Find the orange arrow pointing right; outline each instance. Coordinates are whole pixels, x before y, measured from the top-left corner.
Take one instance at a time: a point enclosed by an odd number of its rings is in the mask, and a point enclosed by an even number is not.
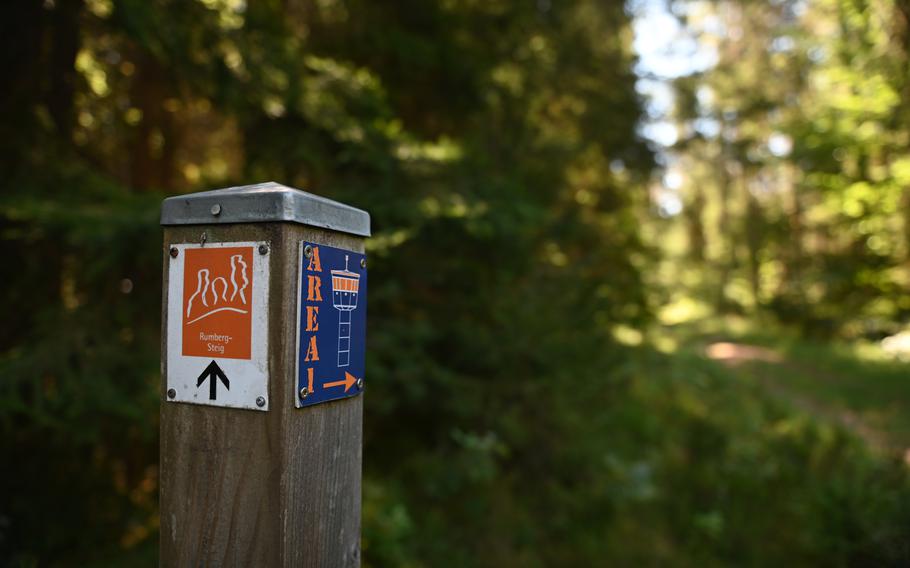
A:
[[[344,386],[346,393],[356,382],[358,379],[351,374],[345,371],[345,379],[337,381],[324,383],[323,386],[325,388],[330,388],[340,386]]]

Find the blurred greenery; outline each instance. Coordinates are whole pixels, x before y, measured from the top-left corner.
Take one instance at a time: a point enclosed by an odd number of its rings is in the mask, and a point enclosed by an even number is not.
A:
[[[667,4],[676,18],[718,55],[715,66],[676,79],[672,123],[680,134],[673,148],[659,148],[640,136],[646,106],[636,88],[632,3],[575,0],[560,2],[298,0],[22,0],[5,5],[0,54],[8,78],[0,103],[0,233],[5,254],[0,361],[0,566],[137,566],[157,563],[158,404],[161,266],[160,200],[169,195],[272,179],[369,210],[372,220],[368,373],[373,395],[365,398],[363,549],[366,566],[819,565],[907,565],[910,561],[910,479],[901,453],[879,451],[845,424],[792,404],[762,378],[771,373],[796,393],[863,414],[906,444],[907,364],[887,358],[874,340],[901,330],[910,315],[909,273],[910,4],[880,0],[676,1]],[[724,338],[778,349],[792,365],[757,362],[738,368],[705,356],[704,345]],[[685,204],[678,216],[660,206],[668,194]],[[660,187],[660,174],[679,173],[682,183]],[[724,323],[737,313],[747,332]]]

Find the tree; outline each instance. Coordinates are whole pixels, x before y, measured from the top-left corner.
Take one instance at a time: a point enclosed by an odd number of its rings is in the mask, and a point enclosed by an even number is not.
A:
[[[159,200],[168,193],[274,179],[368,209],[373,217],[370,314],[374,322],[368,373],[377,391],[396,395],[367,398],[367,556],[377,563],[469,559],[494,548],[490,561],[512,564],[539,550],[518,535],[532,533],[549,547],[541,554],[554,562],[587,559],[576,537],[555,520],[533,528],[527,519],[553,507],[586,505],[550,490],[531,500],[522,488],[562,474],[556,463],[568,450],[557,440],[580,433],[572,412],[547,410],[576,403],[575,381],[590,381],[595,392],[611,388],[602,371],[621,359],[608,331],[615,322],[642,323],[649,317],[638,260],[648,253],[638,238],[636,214],[652,157],[635,133],[639,110],[623,6],[581,0],[555,5],[394,1],[314,3],[95,0],[17,3],[3,39],[14,87],[0,104],[4,120],[4,192],[0,204],[0,232],[18,276],[6,289],[7,321],[0,338],[0,420],[4,455],[33,454],[2,469],[4,493],[0,511],[0,556],[2,560],[80,565],[92,559],[154,554],[160,243],[156,217]],[[397,510],[418,521],[422,537],[402,545],[382,521]],[[44,526],[50,508],[59,522]]]

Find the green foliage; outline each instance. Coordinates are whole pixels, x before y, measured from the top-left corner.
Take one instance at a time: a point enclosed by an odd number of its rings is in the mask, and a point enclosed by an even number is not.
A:
[[[4,287],[6,324],[0,338],[0,421],[6,455],[33,454],[4,468],[0,521],[0,559],[77,565],[135,550],[140,559],[154,535],[160,252],[156,213],[162,194],[272,178],[369,209],[374,220],[372,292],[370,377],[378,392],[396,392],[396,396],[368,398],[366,557],[392,563],[427,562],[446,554],[469,561],[495,533],[514,531],[512,515],[484,540],[479,516],[497,499],[523,508],[522,489],[501,480],[539,460],[538,451],[558,452],[566,411],[549,426],[525,427],[548,409],[546,390],[562,390],[597,375],[617,358],[607,333],[610,322],[645,322],[648,316],[636,261],[647,253],[637,238],[631,187],[640,187],[651,157],[634,133],[638,113],[623,9],[586,1],[552,7],[408,2],[379,6],[358,2],[321,3],[285,9],[274,3],[92,1],[62,5],[35,2],[10,16],[47,46],[18,67],[17,81],[35,86],[9,103],[3,139],[9,149],[0,213],[2,237],[18,275]],[[418,530],[437,534],[420,548],[394,544]],[[440,502],[418,517],[408,506],[423,500]],[[552,449],[530,432],[551,429]],[[559,358],[570,354],[580,363],[567,370]],[[56,522],[42,526],[52,509]]]
[[[910,91],[907,71],[910,60],[910,15],[904,2],[835,0],[785,1],[770,3],[753,2],[683,3],[691,31],[702,45],[711,45],[718,63],[703,72],[679,79],[675,117],[684,136],[672,153],[687,179],[683,192],[693,209],[685,215],[692,235],[692,244],[705,259],[704,291],[719,309],[756,312],[765,309],[809,335],[858,337],[894,333],[907,320],[910,297],[906,294],[909,223],[907,211],[906,145],[910,129]]]
[[[642,503],[634,503],[627,512],[633,535],[648,528],[660,546],[655,551],[623,541],[622,548],[638,559],[657,557],[681,565],[763,565],[782,563],[789,565],[899,565],[908,559],[901,528],[908,521],[908,481],[901,465],[879,463],[857,442],[835,427],[823,424],[769,399],[758,382],[741,383],[743,376],[705,362],[700,356],[683,353],[671,358],[646,354],[647,379],[637,376],[632,383],[630,416],[647,416],[645,427],[639,426],[638,452],[647,447],[655,492]]]
[[[0,227],[10,265],[4,288],[4,320],[0,366],[0,450],[7,458],[2,475],[4,490],[0,500],[0,558],[12,553],[11,559],[28,564],[30,558],[42,561],[61,561],[63,552],[76,565],[95,549],[103,552],[120,543],[130,546],[147,538],[156,523],[157,386],[160,259],[156,221],[157,196],[131,196],[113,183],[77,167],[68,172],[58,168],[11,181],[12,190],[0,202]],[[58,194],[54,200],[35,197]],[[73,552],[74,536],[81,545]]]

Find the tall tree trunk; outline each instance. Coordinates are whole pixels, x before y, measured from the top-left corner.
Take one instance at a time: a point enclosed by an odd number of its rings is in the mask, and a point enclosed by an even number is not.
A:
[[[733,234],[731,218],[731,211],[732,177],[729,171],[729,152],[726,140],[727,128],[726,121],[722,121],[720,137],[720,149],[717,163],[720,204],[720,214],[718,222],[718,232],[721,242],[725,244],[725,257],[720,259],[720,269],[716,305],[717,311],[726,312],[730,306],[725,292],[736,264],[736,241]]]
[[[75,62],[80,46],[79,21],[84,6],[82,0],[64,0],[56,3],[51,11],[49,33],[51,45],[50,52],[49,83],[46,95],[46,104],[61,139],[69,144],[72,134],[74,111],[74,97],[76,88],[77,72],[75,68]]]
[[[156,59],[148,54],[143,53],[136,56],[137,70],[130,91],[131,103],[141,111],[141,117],[134,129],[130,151],[130,183],[134,188],[171,190],[175,188],[177,176],[176,167],[176,150],[178,143],[178,130],[174,115],[165,108],[165,101],[176,95],[166,71]]]
[[[760,280],[761,254],[763,243],[764,214],[761,205],[753,194],[749,191],[744,177],[744,189],[747,201],[746,230],[746,241],[748,252],[749,269],[751,290],[756,308],[761,302],[761,284]]]
[[[688,236],[688,251],[691,259],[700,264],[704,263],[707,243],[703,219],[706,201],[704,191],[700,185],[696,185],[694,189],[694,195],[690,203],[684,210],[687,222]]]
[[[900,96],[900,109],[895,119],[899,122],[895,125],[898,130],[910,131],[910,0],[894,0],[895,10],[894,27],[892,35],[893,40],[896,45],[899,56],[895,75],[903,82],[897,86]],[[910,265],[910,186],[905,186],[902,193],[901,208],[903,220],[903,236],[905,255],[905,261]]]
[[[42,42],[46,24],[46,12],[40,0],[12,2],[4,6],[4,17],[0,19],[0,65],[6,78],[0,98],[0,166],[6,176],[22,166],[21,154],[28,145],[27,141],[23,148],[23,137],[27,135],[32,125],[35,107],[42,102],[44,72]]]
[[[804,260],[804,230],[803,209],[797,180],[790,179],[790,202],[786,205],[789,234],[783,256],[784,271],[778,291],[778,295],[802,297],[800,281],[802,274],[802,267]]]

